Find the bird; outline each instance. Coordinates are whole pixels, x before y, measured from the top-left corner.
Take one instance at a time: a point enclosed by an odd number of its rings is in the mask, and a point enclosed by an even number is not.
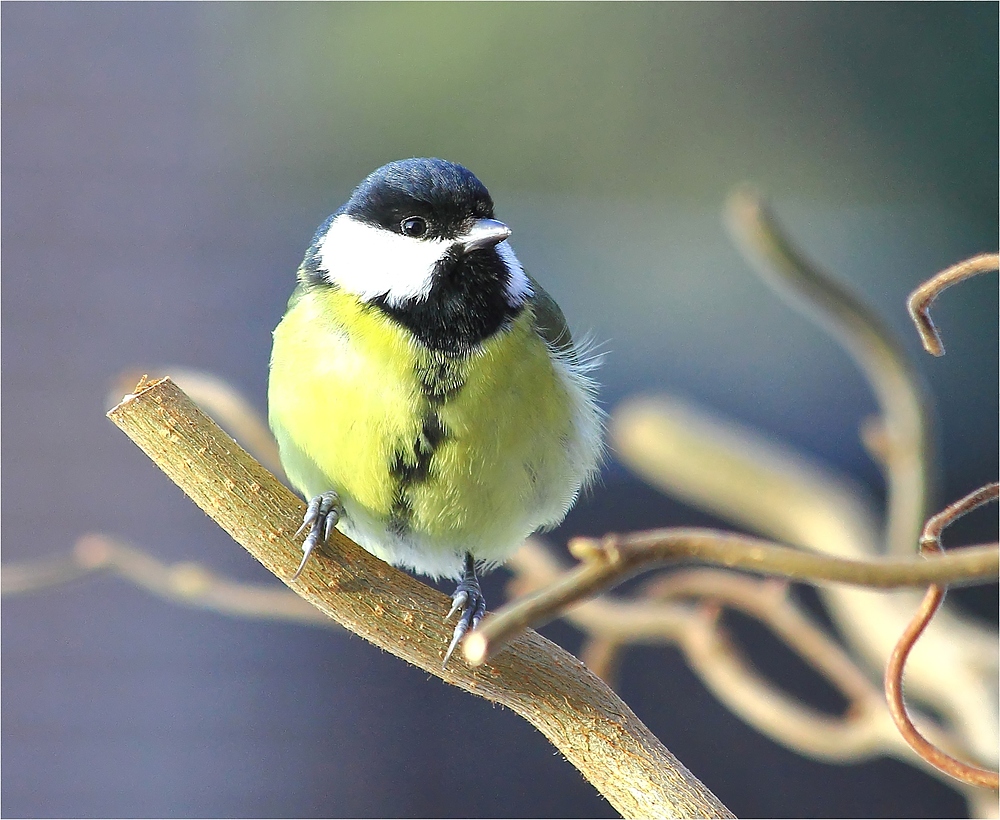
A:
[[[445,666],[465,634],[477,626],[487,610],[478,575],[503,563],[531,533],[559,525],[581,492],[596,480],[603,460],[603,418],[592,373],[598,357],[574,342],[560,307],[522,266],[508,240],[513,231],[495,217],[493,200],[484,184],[464,166],[433,157],[392,161],[371,173],[317,230],[298,269],[296,285],[273,336],[268,383],[268,415],[287,477],[309,502],[297,535],[306,531],[297,580],[313,551],[326,543],[335,528],[383,561],[431,577],[458,581],[446,619],[459,616],[443,661]]]

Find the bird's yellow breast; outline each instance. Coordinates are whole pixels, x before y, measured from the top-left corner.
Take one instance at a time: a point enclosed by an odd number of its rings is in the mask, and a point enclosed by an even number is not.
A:
[[[410,548],[451,555],[469,551],[484,561],[501,560],[532,530],[562,518],[582,480],[569,464],[567,450],[575,433],[572,391],[545,343],[535,331],[530,303],[511,323],[466,356],[450,357],[421,345],[406,328],[377,309],[334,287],[313,287],[300,292],[274,334],[269,390],[269,415],[290,481],[308,497],[335,489],[344,505],[349,534],[360,535],[364,546],[387,560],[423,568],[404,554]]]

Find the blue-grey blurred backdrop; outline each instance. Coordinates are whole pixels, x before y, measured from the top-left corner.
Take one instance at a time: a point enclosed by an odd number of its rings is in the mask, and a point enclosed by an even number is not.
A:
[[[778,213],[808,252],[860,292],[900,334],[938,401],[941,501],[997,476],[997,283],[988,275],[946,293],[936,310],[949,355],[937,361],[922,353],[904,312],[904,296],[919,282],[953,261],[997,246],[997,4],[33,4],[5,3],[2,8],[3,176],[3,561],[25,561],[67,551],[79,534],[96,529],[131,539],[168,561],[197,560],[238,579],[266,583],[270,577],[171,485],[104,416],[105,393],[121,368],[167,363],[203,368],[229,378],[263,410],[270,338],[311,232],[365,174],[392,158],[433,154],[466,164],[489,186],[522,260],[560,302],[577,333],[590,332],[608,353],[600,378],[607,408],[633,393],[669,390],[762,429],[856,477],[878,495],[879,475],[857,441],[857,422],[874,408],[863,381],[837,347],[768,292],[730,246],[718,216],[727,189],[748,178],[770,193]],[[165,603],[110,577],[3,601],[3,812],[7,816],[609,816],[613,812],[541,736],[515,716],[454,690],[347,634],[222,617]],[[958,796],[936,781],[892,761],[840,768],[803,760],[758,736],[715,704],[672,651],[630,651],[621,670],[621,694],[669,747],[738,814],[750,816],[952,816],[964,810]],[[610,463],[603,487],[584,500],[557,535],[705,521],[705,517],[666,500]],[[841,705],[789,659],[779,656],[793,685],[834,709]],[[963,600],[995,620],[996,589]],[[994,537],[985,514],[963,531],[969,539]],[[576,650],[580,636],[556,623],[546,633]],[[486,590],[499,603],[503,579],[498,572]]]

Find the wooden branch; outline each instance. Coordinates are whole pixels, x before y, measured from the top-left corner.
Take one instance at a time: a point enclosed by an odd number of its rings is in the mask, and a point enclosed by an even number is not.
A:
[[[141,380],[143,373],[170,373],[172,381],[207,414],[268,470],[285,483],[285,475],[281,463],[277,444],[265,420],[245,397],[224,379],[210,372],[175,365],[139,368],[133,367],[119,373],[114,379],[107,401],[108,406],[112,407]]]
[[[620,583],[641,571],[666,562],[691,559],[809,582],[834,582],[881,588],[920,586],[935,582],[949,584],[995,578],[1000,570],[1000,549],[995,545],[968,546],[944,555],[863,561],[820,555],[747,536],[713,530],[681,528],[607,536],[602,539],[577,538],[570,542],[570,550],[582,563],[548,587],[491,613],[465,641],[462,649],[470,664],[483,663],[527,627],[541,625],[559,615],[566,607]]]
[[[450,606],[447,597],[374,557],[337,532],[332,546],[314,555],[297,583],[288,582],[300,559],[300,547],[291,537],[301,520],[304,505],[195,406],[168,378],[138,388],[108,414],[186,494],[266,567],[299,594],[354,633],[451,684],[511,709],[537,727],[584,775],[624,817],[733,817],[726,807],[671,754],[616,695],[573,656],[532,631],[519,637],[495,662],[474,670],[457,663],[443,670],[440,663],[451,632],[442,619]]]

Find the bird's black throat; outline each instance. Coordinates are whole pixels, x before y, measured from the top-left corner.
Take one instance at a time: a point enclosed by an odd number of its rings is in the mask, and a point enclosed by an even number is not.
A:
[[[434,273],[434,283],[427,297],[410,299],[401,303],[389,304],[386,295],[378,297],[371,303],[409,329],[419,341],[431,349],[453,356],[464,355],[512,321],[521,310],[523,305],[510,305],[506,292],[510,274],[506,265],[493,248],[462,255],[449,255],[439,262]]]

